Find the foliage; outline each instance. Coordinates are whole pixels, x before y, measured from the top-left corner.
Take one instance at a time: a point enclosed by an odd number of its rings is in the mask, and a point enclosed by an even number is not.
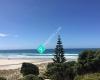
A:
[[[78,63],[76,67],[77,67],[77,73],[80,74],[85,74],[89,73],[100,72],[100,62],[99,64],[100,60],[100,51],[96,50],[95,51],[91,50],[87,50],[85,51],[84,51],[80,54],[78,59]]]
[[[100,72],[100,51],[98,50],[86,50],[84,51],[80,54],[79,53],[78,61],[76,62],[72,61],[63,63],[49,63],[47,67],[46,77],[47,76],[49,76],[47,77],[53,80],[73,80],[76,75],[82,75],[91,73]]]
[[[0,77],[0,80],[8,80],[6,78],[2,77]]]
[[[75,76],[77,77],[73,80],[100,80],[100,73],[91,73],[93,74],[88,74],[79,76]]]
[[[23,76],[31,74],[35,75],[39,75],[39,70],[37,66],[33,64],[29,63],[23,63],[21,69],[21,71],[20,71],[23,75]]]
[[[20,80],[45,80],[43,78],[30,74],[25,76],[23,76],[25,77]]]
[[[46,76],[52,80],[73,80],[75,76],[74,68],[75,62],[71,61],[72,62],[60,63],[52,63],[48,64],[47,69]]]
[[[53,59],[54,63],[64,63],[66,60],[64,56],[64,51],[60,37],[59,35],[58,38],[57,44],[55,50],[54,58]]]

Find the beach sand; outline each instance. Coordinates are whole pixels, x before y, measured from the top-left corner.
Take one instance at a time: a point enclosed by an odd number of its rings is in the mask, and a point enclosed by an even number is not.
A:
[[[52,62],[52,59],[50,58],[33,58],[35,59],[22,58],[16,59],[18,58],[14,59],[16,58],[10,58],[12,59],[5,58],[7,59],[0,59],[0,70],[4,70],[15,69],[21,68],[22,63],[25,62],[33,63],[33,64],[37,65],[45,63]],[[67,61],[73,61],[77,60],[77,57],[70,57],[72,58],[67,58]]]
[[[21,66],[23,62],[27,62],[32,63],[38,65],[44,63],[52,62],[52,60],[50,59],[42,59],[44,58],[39,59],[35,58],[37,59],[0,59],[0,70],[4,70],[15,69],[21,68]]]

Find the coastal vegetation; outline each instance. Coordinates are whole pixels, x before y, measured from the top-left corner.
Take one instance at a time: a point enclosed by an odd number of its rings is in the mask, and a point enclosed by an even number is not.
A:
[[[59,35],[57,43],[55,50],[54,58],[53,59],[53,63],[49,63],[47,67],[47,71],[45,73],[46,77],[52,80],[75,80],[73,79],[77,80],[81,80],[80,77],[76,78],[77,76],[81,76],[85,77],[82,75],[92,74],[93,72],[93,74],[97,72],[100,72],[100,51],[98,50],[86,50],[80,53],[77,61],[78,62],[72,61],[67,62],[64,56],[64,49],[63,49],[60,37]],[[85,80],[85,78],[83,79]],[[96,80],[95,78],[94,80]]]
[[[70,62],[66,62],[66,60],[64,56],[64,51],[63,46],[59,35],[58,38],[57,44],[55,50],[53,61],[53,63],[49,63],[47,67],[47,70],[45,74],[47,77],[48,78],[52,80],[73,80],[75,75],[74,69],[73,69],[76,62],[72,61]]]
[[[0,77],[0,80],[8,80],[4,77]]]
[[[80,75],[76,76],[77,77],[73,80],[100,80],[100,73],[89,73],[91,74],[87,74],[79,76]]]
[[[35,65],[31,63],[23,63],[20,71],[23,75],[23,78],[19,79],[22,80],[45,80],[43,78],[38,76],[39,74],[39,68]]]
[[[87,50],[85,51],[84,51],[80,54],[77,62],[77,67],[76,65],[77,69],[76,67],[77,71],[75,72],[78,72],[76,73],[80,75],[90,73],[100,72],[100,51],[98,50]]]
[[[39,77],[32,74],[30,74],[25,76],[21,79],[19,80],[45,80],[41,77]]]
[[[80,54],[77,61],[78,62],[72,61],[61,63],[55,63],[53,62],[54,63],[49,63],[47,67],[47,69],[46,76],[52,80],[98,80],[100,79],[99,74],[100,76],[100,51],[98,50],[88,50],[84,51],[81,53]]]
[[[36,76],[39,75],[39,70],[37,66],[33,64],[29,63],[23,63],[21,69],[21,71],[20,71],[23,75],[24,76],[31,74],[36,75]]]

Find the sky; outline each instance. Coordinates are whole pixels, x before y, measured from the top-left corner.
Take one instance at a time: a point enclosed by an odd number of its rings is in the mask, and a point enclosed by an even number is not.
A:
[[[40,45],[45,43],[46,40],[54,33],[55,33],[58,28],[61,27],[61,29],[59,32],[64,48],[100,48],[100,0],[0,0],[0,49],[32,49],[36,48]],[[56,36],[53,36],[46,46],[46,48],[55,48],[57,41],[57,36],[58,34],[54,35]]]

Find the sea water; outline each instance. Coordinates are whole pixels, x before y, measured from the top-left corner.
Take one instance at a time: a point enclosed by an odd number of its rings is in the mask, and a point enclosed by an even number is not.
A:
[[[18,50],[0,50],[0,58],[53,58],[54,52],[56,50],[52,49],[45,49],[47,50],[43,53],[42,54],[38,53],[36,49],[18,49],[20,50],[16,49]],[[64,49],[64,51],[65,55],[64,53],[65,57],[70,58],[76,57],[83,51],[89,48],[76,48],[78,49],[75,48],[73,49]]]

